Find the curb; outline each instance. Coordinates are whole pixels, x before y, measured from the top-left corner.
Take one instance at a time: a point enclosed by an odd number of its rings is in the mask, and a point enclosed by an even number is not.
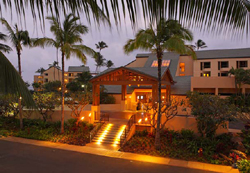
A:
[[[164,165],[181,167],[193,169],[197,169],[206,171],[210,171],[224,173],[238,173],[240,172],[236,169],[231,168],[233,167],[227,166],[218,165],[203,163],[190,161],[180,160],[168,158],[158,157],[146,155],[136,154],[110,150],[98,148],[94,148],[86,146],[77,146],[59,143],[55,143],[46,141],[41,141],[35,140],[16,137],[7,137],[5,138],[0,138],[0,140],[5,141],[14,142],[33,145],[38,146],[51,148],[77,152],[91,154],[108,157],[123,159],[134,161],[138,161]]]

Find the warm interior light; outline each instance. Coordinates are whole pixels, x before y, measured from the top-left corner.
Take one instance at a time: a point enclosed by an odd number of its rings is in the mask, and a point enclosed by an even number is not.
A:
[[[91,117],[91,113],[89,113],[89,117]]]
[[[139,119],[138,122],[140,124],[142,120],[143,119]]]
[[[59,87],[59,90],[61,90],[61,87]]]
[[[85,117],[81,117],[82,122],[83,121]]]
[[[129,84],[129,88],[131,85],[132,84]]]
[[[209,77],[209,74],[207,74],[207,77]]]
[[[206,74],[203,74],[204,77],[206,77]]]
[[[147,116],[145,119],[145,122],[149,121],[148,120]]]
[[[131,99],[131,96],[128,97]]]
[[[166,97],[162,96],[163,99]]]
[[[136,85],[139,87],[140,87],[140,84]]]

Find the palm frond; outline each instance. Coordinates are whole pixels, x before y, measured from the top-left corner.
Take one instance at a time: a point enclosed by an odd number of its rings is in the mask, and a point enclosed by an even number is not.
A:
[[[32,42],[32,46],[36,47],[39,46],[43,48],[46,46],[52,47],[50,46],[52,46],[56,47],[57,43],[55,40],[50,38],[44,37],[45,38],[41,38],[33,39]]]
[[[0,93],[3,94],[17,94],[21,96],[24,101],[26,106],[31,107],[35,107],[35,104],[32,98],[31,94],[28,89],[25,83],[22,79],[20,75],[2,52],[0,52]]]

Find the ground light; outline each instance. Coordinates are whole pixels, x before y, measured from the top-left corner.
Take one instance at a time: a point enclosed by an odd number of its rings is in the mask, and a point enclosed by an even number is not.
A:
[[[105,128],[103,132],[99,137],[97,141],[97,144],[101,144],[101,143],[106,136],[107,134],[110,130],[113,124],[111,124],[109,123]]]
[[[122,125],[124,126],[120,127],[118,134],[117,134],[115,139],[113,145],[114,146],[116,147],[119,143],[120,142],[120,138],[123,132],[126,127],[126,125]]]

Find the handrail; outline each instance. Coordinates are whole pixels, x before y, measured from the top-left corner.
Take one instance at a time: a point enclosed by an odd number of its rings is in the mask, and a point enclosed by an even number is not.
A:
[[[100,117],[100,121],[102,122],[105,121],[103,122],[107,121],[108,123],[109,119],[109,114],[107,113],[101,113]]]
[[[121,136],[120,137],[120,144],[121,148],[123,144],[124,144],[128,134],[130,132],[131,128],[133,125],[134,123],[135,125],[136,120],[136,116],[134,113],[130,118]]]

